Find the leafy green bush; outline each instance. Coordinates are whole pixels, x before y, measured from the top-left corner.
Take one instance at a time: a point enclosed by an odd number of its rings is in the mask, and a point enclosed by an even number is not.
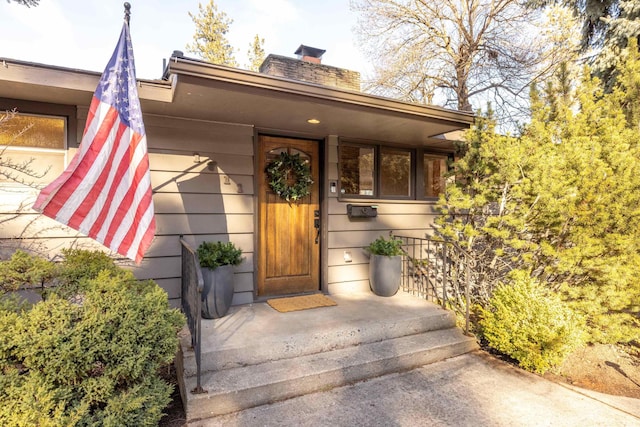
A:
[[[376,255],[389,256],[396,256],[402,254],[401,245],[402,247],[402,240],[391,237],[387,240],[382,236],[380,236],[369,245],[366,249],[369,253]]]
[[[569,353],[583,342],[583,322],[580,317],[562,302],[560,298],[523,272],[515,273],[511,282],[499,285],[495,290],[489,302],[488,309],[481,311],[483,317],[480,321],[482,333],[491,347],[517,360],[522,368],[539,373],[543,373],[562,362]]]
[[[64,258],[58,267],[59,288],[57,292],[67,298],[76,294],[79,290],[81,284],[98,276],[100,272],[105,271],[116,273],[121,270],[107,254],[101,251],[93,251],[77,249],[63,249],[62,251]]]
[[[178,311],[169,308],[166,293],[151,281],[138,282],[131,272],[110,266],[97,273],[86,273],[86,266],[78,265],[79,270],[71,276],[83,278],[77,283],[79,293],[67,299],[63,292],[51,291],[48,299],[36,304],[29,310],[22,310],[9,304],[0,304],[0,402],[0,425],[73,426],[77,425],[136,426],[157,425],[163,409],[170,401],[171,387],[158,376],[159,368],[173,359],[178,346],[177,331],[185,321]],[[76,253],[82,259],[93,255]]]
[[[31,255],[21,250],[17,250],[8,261],[0,261],[0,293],[14,291],[23,286],[40,286],[53,278],[56,273],[56,265],[42,258]]]
[[[219,266],[228,265],[237,265],[241,263],[242,259],[241,255],[242,251],[236,247],[232,242],[203,242],[198,248],[197,250],[200,266],[207,268],[214,269]]]

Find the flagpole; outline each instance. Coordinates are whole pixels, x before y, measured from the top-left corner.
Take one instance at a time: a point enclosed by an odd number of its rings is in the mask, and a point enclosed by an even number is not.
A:
[[[125,2],[124,4],[125,14],[124,18],[128,26],[129,26],[130,21],[131,5],[129,2]]]

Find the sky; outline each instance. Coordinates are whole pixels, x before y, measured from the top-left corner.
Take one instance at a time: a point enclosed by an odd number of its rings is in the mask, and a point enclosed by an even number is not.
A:
[[[124,9],[122,0],[40,0],[40,6],[30,8],[0,0],[0,28],[4,34],[0,43],[0,57],[99,72],[103,71],[116,45],[123,22]],[[322,63],[366,73],[368,65],[357,43],[353,29],[357,22],[357,15],[349,10],[349,0],[215,0],[219,10],[224,11],[233,21],[227,38],[236,50],[236,58],[241,65],[248,63],[246,55],[249,45],[256,34],[265,39],[265,52],[292,57],[300,44],[327,50]],[[181,50],[187,56],[196,57],[186,51],[186,45],[192,41],[195,27],[187,12],[197,14],[199,1],[195,0],[129,0],[131,7],[130,28],[138,78],[156,79],[162,76],[163,58],[169,58],[173,50]],[[200,0],[203,5],[209,0]]]

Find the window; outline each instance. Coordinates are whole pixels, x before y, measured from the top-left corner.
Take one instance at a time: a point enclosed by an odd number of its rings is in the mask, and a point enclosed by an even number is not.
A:
[[[411,160],[412,154],[410,150],[402,149],[394,149],[383,147],[380,150],[380,180],[381,188],[380,195],[383,197],[410,197],[412,194],[411,177]]]
[[[448,155],[442,154],[427,153],[420,149],[415,149],[363,144],[340,143],[339,148],[339,173],[340,193],[341,197],[356,198],[422,199],[438,197],[444,190],[445,181],[444,176],[447,170]]]
[[[66,118],[62,117],[30,115],[26,114],[17,114],[10,118],[3,120],[0,130],[0,146],[23,147],[51,149],[64,149],[66,138]],[[0,113],[0,117],[4,117],[6,113]]]
[[[444,176],[447,170],[447,157],[441,155],[423,154],[424,187],[424,197],[437,197],[444,191],[445,183]]]
[[[375,196],[374,177],[374,169],[375,152],[373,147],[366,147],[346,145],[341,145],[339,151],[341,168],[340,181],[341,194],[348,196]]]

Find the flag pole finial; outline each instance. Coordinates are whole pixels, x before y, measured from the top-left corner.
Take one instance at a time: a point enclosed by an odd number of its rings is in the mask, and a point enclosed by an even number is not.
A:
[[[131,5],[129,2],[125,2],[124,4],[125,14],[124,18],[127,24],[128,26],[130,22]]]

